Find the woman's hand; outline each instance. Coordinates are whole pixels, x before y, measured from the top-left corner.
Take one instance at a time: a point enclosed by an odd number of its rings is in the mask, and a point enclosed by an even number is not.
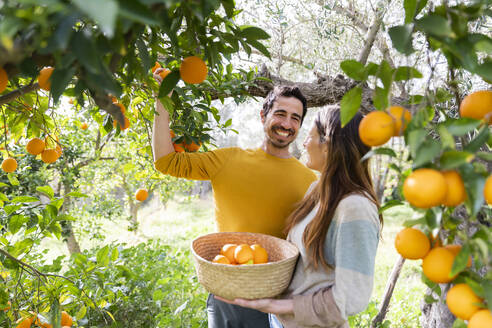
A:
[[[161,68],[163,67],[156,69],[153,74],[154,79],[158,82],[159,86],[162,83],[163,79],[160,75],[161,72],[164,71],[165,68]],[[171,97],[173,90],[171,90],[171,91],[168,95],[168,97]]]
[[[251,300],[243,299],[237,298],[239,299],[230,300],[214,295],[215,298],[224,302],[258,310],[262,312],[276,314],[293,314],[293,299],[267,299],[269,298]]]

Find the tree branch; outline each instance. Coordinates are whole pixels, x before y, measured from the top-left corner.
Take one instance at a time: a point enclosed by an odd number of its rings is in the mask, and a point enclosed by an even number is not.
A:
[[[7,94],[0,96],[0,106],[2,105],[10,102],[25,94],[30,92],[39,90],[40,88],[38,83],[34,83],[34,84],[27,85],[20,88],[16,90],[12,91]]]

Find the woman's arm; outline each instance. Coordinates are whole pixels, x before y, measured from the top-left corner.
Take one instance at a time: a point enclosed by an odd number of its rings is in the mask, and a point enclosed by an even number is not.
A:
[[[215,298],[227,303],[232,304],[238,305],[244,307],[255,309],[265,313],[282,314],[293,314],[293,299],[259,299],[253,300],[241,299],[229,300],[218,296],[214,296]]]

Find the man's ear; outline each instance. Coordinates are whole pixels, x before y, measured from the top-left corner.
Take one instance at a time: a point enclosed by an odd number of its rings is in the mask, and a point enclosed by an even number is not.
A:
[[[265,115],[263,108],[260,112],[261,122],[264,123],[265,121],[266,116]]]

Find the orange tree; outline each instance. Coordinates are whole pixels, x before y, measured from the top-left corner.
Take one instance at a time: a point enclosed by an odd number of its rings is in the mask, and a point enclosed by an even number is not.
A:
[[[359,83],[344,96],[341,102],[343,125],[350,120],[361,104],[363,84],[368,83],[374,85],[373,104],[377,111],[367,115],[361,124],[361,140],[371,146],[384,145],[390,138],[403,132],[403,139],[408,150],[411,169],[391,164],[400,176],[399,189],[401,198],[382,204],[382,211],[406,201],[420,214],[420,218],[403,222],[404,227],[413,227],[423,232],[405,229],[398,236],[396,242],[397,250],[407,259],[423,258],[423,280],[434,292],[425,297],[426,303],[444,303],[445,293],[451,285],[462,286],[448,293],[447,306],[457,319],[443,325],[466,328],[466,322],[482,307],[492,311],[492,245],[490,185],[492,155],[492,136],[489,125],[492,114],[492,61],[491,57],[492,41],[488,35],[469,31],[470,25],[479,26],[491,13],[486,1],[478,1],[450,6],[446,0],[440,5],[424,11],[427,1],[404,0],[405,20],[403,25],[391,27],[389,33],[395,47],[400,53],[409,56],[414,52],[414,45],[417,39],[434,54],[442,54],[447,60],[448,79],[443,87],[435,88],[427,81],[422,82],[424,94],[410,94],[402,104],[392,103],[392,88],[395,82],[418,79],[423,76],[415,67],[403,66],[392,68],[386,61],[364,64],[355,60],[341,62],[342,71]],[[485,83],[484,90],[472,92],[466,97],[462,90],[465,80],[479,76]],[[379,154],[397,157],[393,149],[384,147],[373,148],[368,157]],[[394,105],[403,105],[409,110],[406,116],[389,109]],[[485,315],[481,312],[479,321],[486,326]],[[444,318],[437,318],[437,322],[443,322]]]
[[[58,110],[63,111],[64,96],[86,116],[79,123],[82,130],[98,129],[100,138],[95,143],[124,136],[137,127],[143,130],[153,118],[153,94],[157,94],[172,112],[176,143],[203,144],[204,148],[212,141],[208,135],[210,121],[216,121],[220,129],[228,129],[230,122],[220,123],[220,114],[211,104],[212,99],[221,99],[221,95],[234,96],[237,101],[245,100],[244,89],[253,83],[254,72],[236,71],[222,63],[241,50],[251,53],[253,47],[268,56],[268,50],[259,42],[269,36],[262,30],[252,26],[239,26],[234,21],[237,12],[233,0],[172,1],[118,0],[96,1],[54,1],[28,2],[3,1],[0,10],[0,126],[4,137],[1,151],[4,158],[13,158],[4,169],[9,172],[2,187],[9,191],[0,194],[2,231],[0,251],[1,268],[0,309],[12,304],[8,311],[0,311],[0,325],[12,326],[16,320],[34,320],[33,311],[41,323],[49,322],[55,327],[61,327],[61,309],[69,309],[82,322],[88,308],[99,312],[105,321],[112,316],[102,311],[115,297],[114,291],[101,288],[93,295],[84,289],[85,285],[105,286],[108,266],[119,258],[117,249],[107,247],[101,248],[93,258],[88,254],[75,253],[68,264],[69,271],[63,270],[60,258],[46,266],[40,256],[32,253],[43,237],[61,235],[62,223],[75,220],[63,207],[71,198],[84,196],[71,188],[74,179],[78,178],[77,165],[78,150],[62,146],[72,144],[56,114]],[[38,155],[53,168],[57,168],[66,192],[62,196],[50,186],[41,185],[25,190],[18,188],[21,175],[28,171],[24,165],[14,169],[15,162],[22,164],[24,155],[14,144],[34,138],[43,139],[47,145],[47,151]],[[160,88],[152,78],[151,71],[157,61],[170,70]],[[144,144],[141,139],[141,152],[151,159],[150,143]],[[103,152],[96,150],[93,158],[100,159]],[[175,91],[171,99],[165,97],[173,87]],[[201,76],[192,73],[198,66]]]

